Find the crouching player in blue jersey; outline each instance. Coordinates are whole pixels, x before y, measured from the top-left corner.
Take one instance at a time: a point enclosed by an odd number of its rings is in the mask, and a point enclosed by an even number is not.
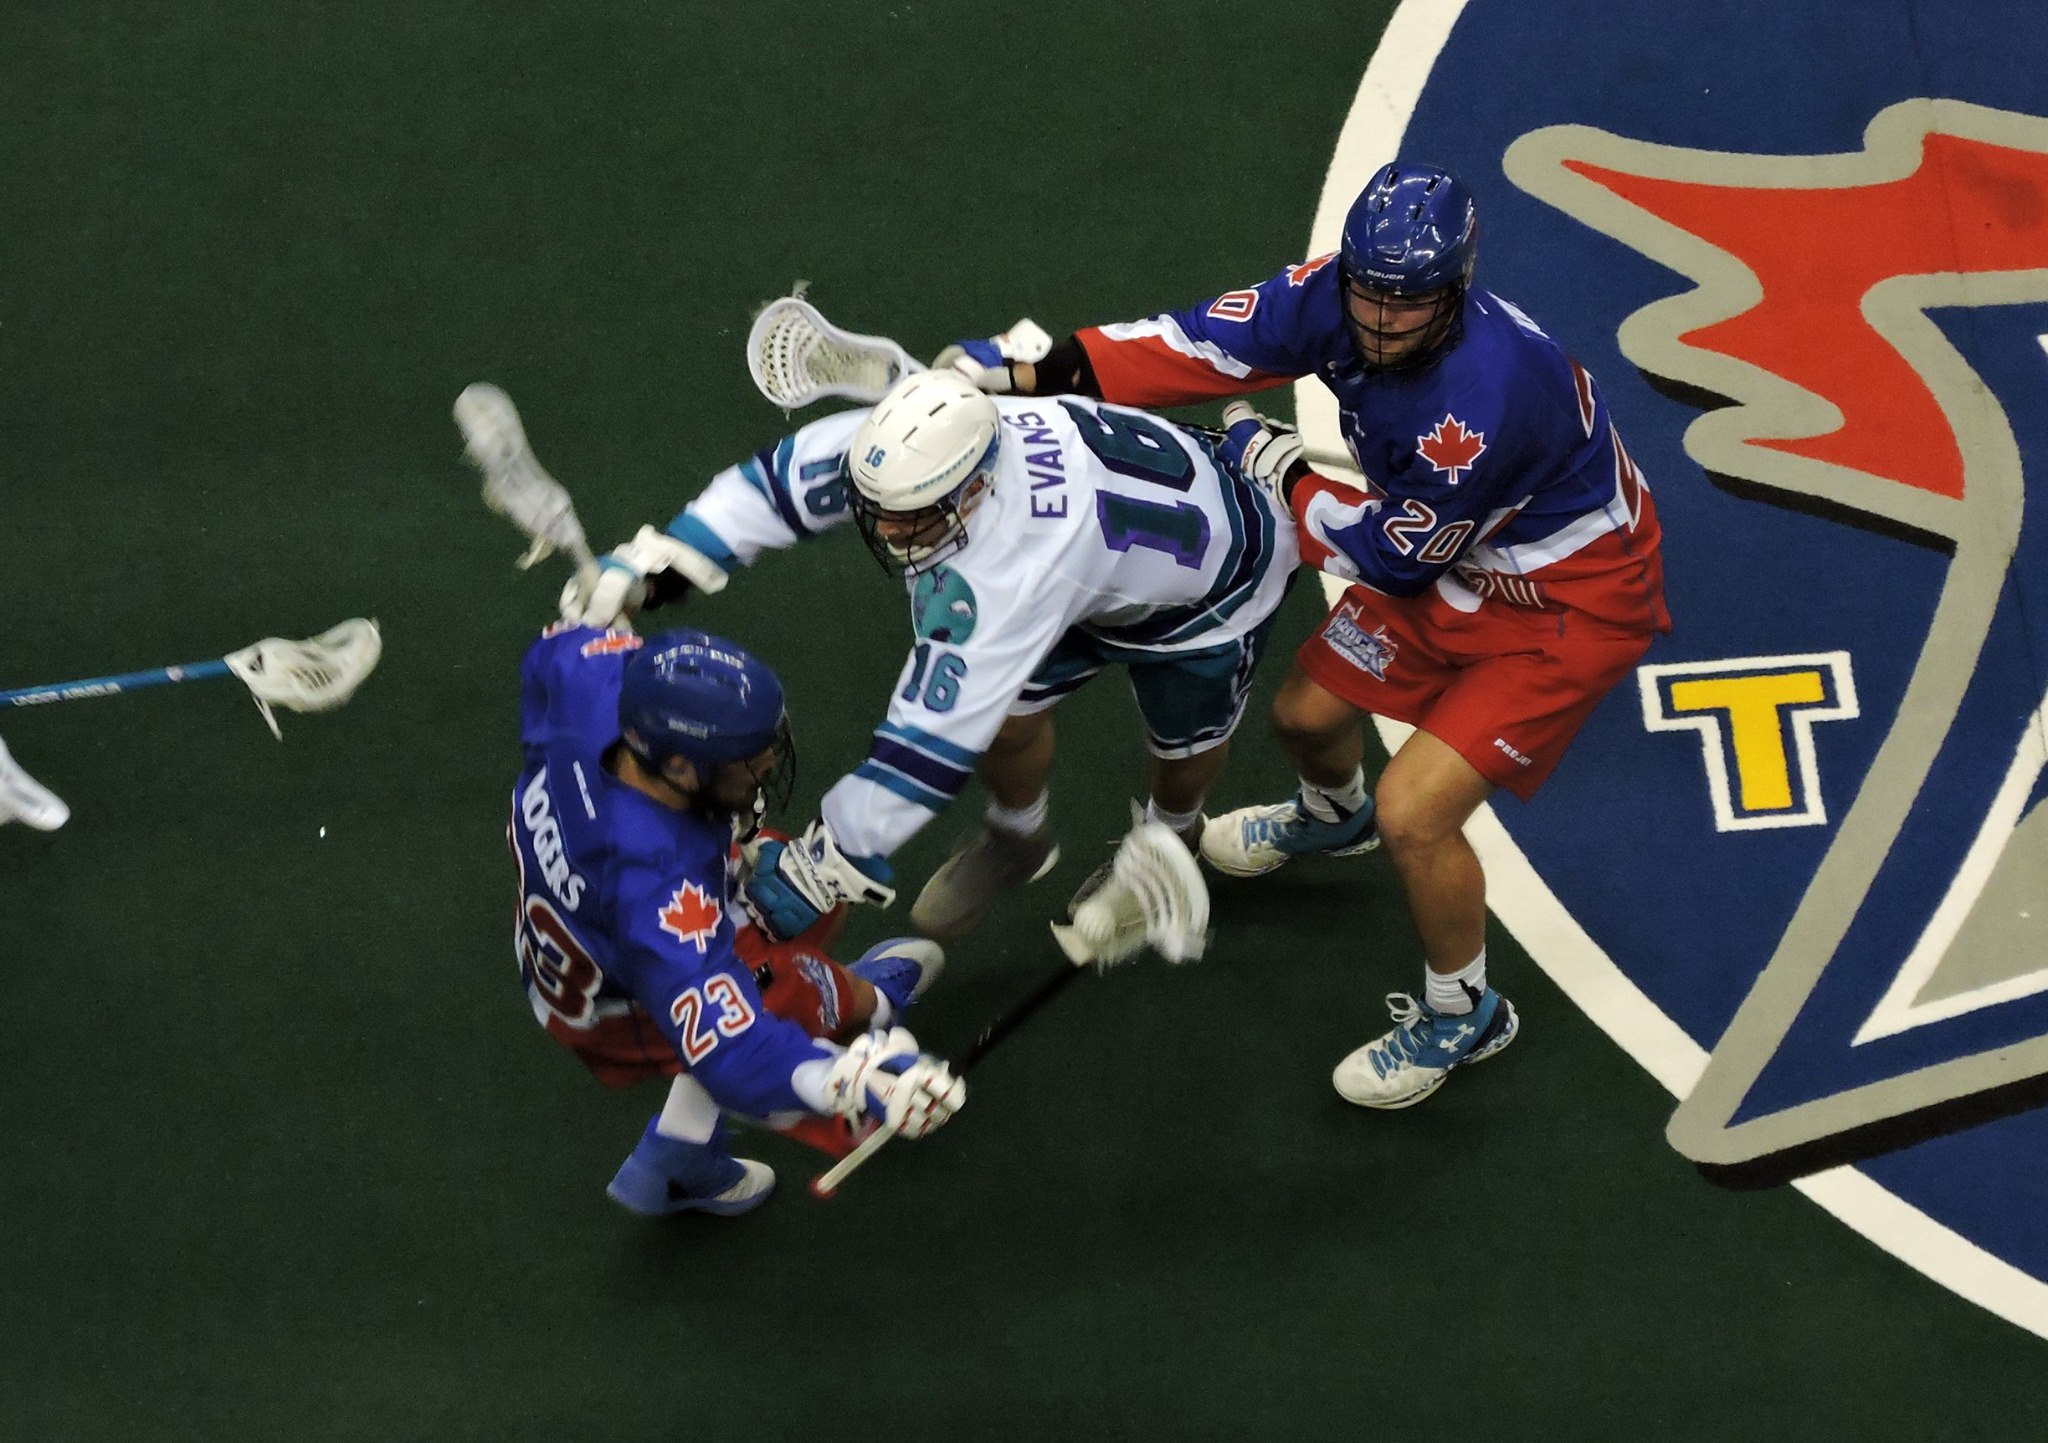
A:
[[[883,943],[846,970],[801,945],[754,952],[751,960],[783,968],[766,1001],[745,949],[745,918],[734,913],[739,855],[770,798],[786,800],[795,761],[780,682],[766,665],[731,643],[695,630],[648,637],[556,624],[531,646],[523,663],[521,732],[525,761],[513,799],[510,839],[520,875],[515,947],[535,1017],[612,1087],[659,1075],[672,1078],[668,1099],[608,1187],[609,1196],[635,1213],[742,1213],[764,1202],[775,1181],[769,1167],[731,1154],[723,1120],[727,1112],[785,1127],[813,1118],[869,1124],[921,1138],[941,1125],[964,1103],[965,1085],[939,1059],[922,1054],[899,1019],[944,960],[936,944],[917,938]],[[843,1047],[822,1033],[857,1034]]]

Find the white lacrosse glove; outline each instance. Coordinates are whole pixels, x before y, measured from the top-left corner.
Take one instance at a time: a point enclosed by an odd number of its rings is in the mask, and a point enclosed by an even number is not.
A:
[[[666,589],[673,600],[679,587],[714,594],[726,585],[729,573],[703,552],[665,532],[644,524],[631,541],[615,549],[601,560],[593,576],[579,571],[564,588],[560,600],[560,615],[570,623],[601,628],[613,627],[649,602],[649,598]]]
[[[1140,821],[1122,841],[1106,874],[1090,891],[1086,885],[1072,906],[1069,921],[1051,926],[1056,941],[1073,963],[1113,964],[1129,959],[1147,944],[1172,963],[1200,958],[1208,940],[1209,896],[1202,874],[1186,844],[1162,823]]]
[[[70,816],[70,810],[66,804],[13,760],[4,742],[0,740],[0,826],[16,819],[40,831],[53,831],[63,826]]]
[[[914,1037],[901,1026],[861,1034],[834,1064],[824,1083],[828,1113],[856,1120],[863,1116],[874,1118],[885,1131],[916,1139],[927,1135],[948,1121],[966,1102],[966,1081],[953,1075],[944,1060],[920,1053]]]
[[[800,837],[787,842],[775,838],[761,843],[754,857],[754,870],[739,893],[743,904],[758,924],[777,940],[789,940],[807,930],[842,901],[889,906],[895,899],[890,866],[879,856],[850,857],[841,851],[827,823],[815,820]]]
[[[1257,413],[1248,403],[1240,400],[1226,405],[1222,416],[1226,430],[1220,449],[1224,461],[1285,506],[1290,475],[1298,467],[1306,469],[1303,443],[1296,429]]]
[[[946,347],[933,361],[932,369],[952,369],[983,391],[992,394],[1009,394],[1016,388],[1012,362],[1035,363],[1044,359],[1053,347],[1050,335],[1027,317],[1020,320],[1004,333],[983,340],[962,340]]]

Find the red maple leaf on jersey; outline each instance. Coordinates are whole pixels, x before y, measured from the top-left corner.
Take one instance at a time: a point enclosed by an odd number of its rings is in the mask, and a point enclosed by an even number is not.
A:
[[[708,952],[708,940],[717,930],[722,914],[721,904],[692,882],[686,882],[674,894],[658,915],[661,928],[682,942],[694,944],[700,953]]]
[[[1447,413],[1432,431],[1417,438],[1418,451],[1435,470],[1446,474],[1447,484],[1457,485],[1463,471],[1469,471],[1486,448],[1484,433],[1469,430],[1455,415]]]

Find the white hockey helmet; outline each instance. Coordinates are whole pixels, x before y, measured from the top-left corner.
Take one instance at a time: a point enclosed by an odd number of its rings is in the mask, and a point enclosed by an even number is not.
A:
[[[925,570],[966,544],[966,518],[993,482],[1000,437],[1000,417],[994,400],[952,370],[911,373],[889,390],[856,431],[848,450],[849,502],[869,547],[886,568],[907,574]]]

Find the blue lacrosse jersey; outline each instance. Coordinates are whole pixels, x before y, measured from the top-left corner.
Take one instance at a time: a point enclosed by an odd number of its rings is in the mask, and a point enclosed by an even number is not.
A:
[[[520,876],[515,946],[528,993],[561,1030],[637,1024],[657,1028],[689,1071],[723,1108],[757,1117],[806,1107],[790,1085],[796,1067],[837,1053],[764,1008],[753,976],[734,950],[732,820],[669,808],[615,778],[603,762],[618,737],[617,706],[624,666],[641,637],[558,623],[531,645],[522,664],[521,737],[525,762],[513,794],[510,837]]]
[[[1313,375],[1338,402],[1342,436],[1368,486],[1349,495],[1325,487],[1315,510],[1301,514],[1303,559],[1392,596],[1416,596],[1438,582],[1464,599],[1499,598],[1516,605],[1569,605],[1620,626],[1666,631],[1656,517],[1643,476],[1630,460],[1592,377],[1517,306],[1484,290],[1467,293],[1453,340],[1430,363],[1410,368],[1366,368],[1344,323],[1340,270],[1333,255],[1291,266],[1259,285],[1144,320],[1084,329],[1079,334],[1106,399],[1130,405],[1174,405],[1251,392]]]

